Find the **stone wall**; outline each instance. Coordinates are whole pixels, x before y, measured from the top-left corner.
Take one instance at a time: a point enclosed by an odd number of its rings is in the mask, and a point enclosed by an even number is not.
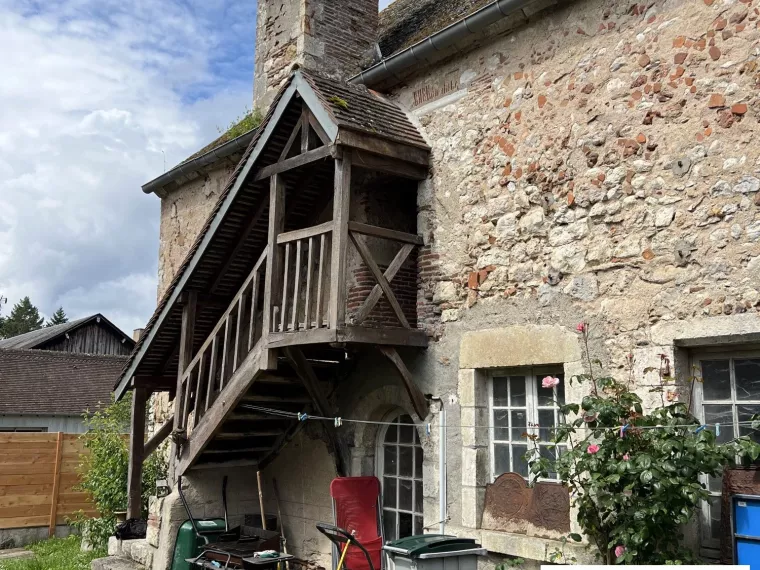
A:
[[[345,78],[359,71],[359,62],[376,41],[378,17],[378,5],[376,0],[300,0],[296,1],[278,0],[259,1],[257,24],[257,41],[255,59],[254,106],[263,109],[268,107],[281,84],[286,80],[294,65],[318,71],[334,78]]]

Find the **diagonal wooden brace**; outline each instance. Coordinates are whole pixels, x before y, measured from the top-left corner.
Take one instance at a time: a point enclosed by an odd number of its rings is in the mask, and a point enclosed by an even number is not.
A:
[[[424,395],[414,382],[412,375],[406,366],[395,348],[388,346],[382,346],[378,345],[377,348],[395,366],[401,377],[416,413],[422,421],[427,417],[430,408]]]
[[[349,232],[349,236],[363,260],[378,283],[367,298],[357,314],[355,324],[359,324],[364,321],[384,293],[399,322],[406,328],[411,328],[390,286],[389,280],[393,278],[415,247],[411,244],[405,244],[391,263],[384,274],[372,257],[371,253],[364,242],[353,232]]]

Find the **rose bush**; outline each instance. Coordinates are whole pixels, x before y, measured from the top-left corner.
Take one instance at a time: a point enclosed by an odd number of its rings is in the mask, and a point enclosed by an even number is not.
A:
[[[537,447],[528,454],[532,474],[541,478],[555,472],[570,491],[572,504],[577,507],[578,523],[605,563],[659,564],[695,561],[695,555],[683,545],[683,526],[694,519],[699,505],[710,496],[700,480],[702,475],[719,476],[725,466],[733,464],[736,460],[755,461],[760,454],[760,445],[745,436],[724,444],[718,444],[712,431],[703,427],[684,402],[665,402],[665,385],[670,379],[660,373],[660,384],[650,390],[663,392],[661,406],[645,413],[640,396],[634,392],[632,382],[620,382],[611,377],[594,377],[594,363],[588,361],[589,373],[570,379],[590,385],[590,392],[580,404],[572,403],[560,406],[561,415],[578,417],[572,421],[564,420],[554,429],[553,443],[567,446],[556,460],[541,456]],[[588,353],[588,325],[583,323],[576,328],[582,336]],[[570,538],[580,542],[581,536],[573,533]]]

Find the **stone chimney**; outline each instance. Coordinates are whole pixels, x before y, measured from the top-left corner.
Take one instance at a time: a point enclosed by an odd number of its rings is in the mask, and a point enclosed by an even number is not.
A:
[[[145,328],[138,328],[133,330],[133,334],[132,337],[133,341],[137,342],[140,338],[144,332]]]
[[[360,61],[371,53],[377,40],[378,20],[378,0],[259,0],[258,5],[254,87],[254,107],[266,111],[274,96],[295,65],[307,70],[314,70],[335,79],[345,79],[360,71]]]

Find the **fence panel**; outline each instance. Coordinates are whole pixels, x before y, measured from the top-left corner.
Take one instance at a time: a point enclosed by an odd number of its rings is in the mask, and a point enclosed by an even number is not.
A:
[[[75,490],[80,480],[76,470],[80,462],[80,455],[87,453],[78,434],[48,433],[0,433],[0,529],[35,527],[49,527],[52,536],[56,525],[66,524],[66,519],[82,509],[89,517],[97,514],[88,494]]]

